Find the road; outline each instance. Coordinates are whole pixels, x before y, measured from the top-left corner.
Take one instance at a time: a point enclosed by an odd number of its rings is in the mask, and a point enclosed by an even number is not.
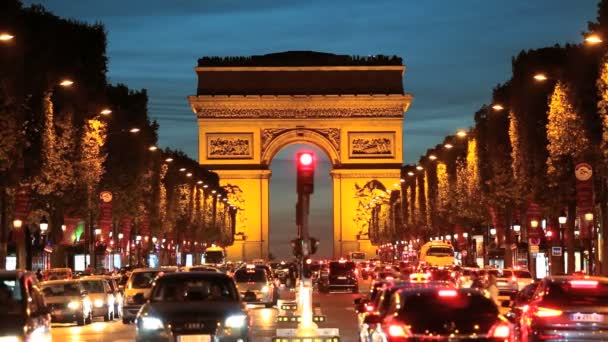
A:
[[[319,328],[339,328],[341,341],[349,342],[355,341],[358,335],[353,302],[359,295],[350,293],[341,293],[321,294],[314,292],[313,303],[318,303],[319,307],[315,309],[316,313],[326,316],[327,322],[318,323]],[[135,341],[135,325],[125,325],[119,320],[107,323],[97,318],[92,324],[81,327],[69,324],[53,324],[53,341],[70,342],[118,342]],[[268,308],[253,306],[248,308],[253,321],[252,334],[253,340],[262,342],[271,341],[276,334],[276,328],[296,328],[296,323],[277,323],[277,316],[289,315],[290,312],[279,309],[282,303],[294,298],[294,292],[283,291],[277,308]],[[361,293],[367,291],[369,282],[361,282]]]

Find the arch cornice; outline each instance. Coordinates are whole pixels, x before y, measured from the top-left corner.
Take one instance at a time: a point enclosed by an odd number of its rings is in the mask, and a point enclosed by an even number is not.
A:
[[[313,129],[286,129],[285,131],[272,138],[261,152],[261,164],[264,166],[269,166],[273,158],[280,150],[289,145],[307,143],[317,147],[326,153],[331,162],[334,167],[340,164],[340,158],[339,151],[334,146],[330,140],[322,134]]]

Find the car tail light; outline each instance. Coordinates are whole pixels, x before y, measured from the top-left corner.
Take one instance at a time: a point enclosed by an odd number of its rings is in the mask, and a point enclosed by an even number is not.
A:
[[[517,277],[516,276],[512,276],[511,279],[512,282],[517,282]]]
[[[410,337],[413,335],[412,334],[409,328],[405,326],[396,324],[391,324],[388,328],[388,335],[392,337]]]
[[[386,276],[386,280],[390,280],[388,281],[393,280],[394,280],[394,277],[390,276]]]
[[[359,273],[360,272],[356,269],[355,268],[354,272],[357,276]]]
[[[457,292],[456,290],[449,289],[447,290],[440,290],[438,291],[438,295],[441,297],[456,297],[458,293]]]
[[[545,317],[555,317],[560,316],[562,315],[562,311],[560,310],[542,307],[537,307],[534,313],[535,316],[544,318]]]
[[[572,288],[597,288],[598,284],[598,280],[570,280],[569,282]]]
[[[488,337],[493,338],[509,338],[511,335],[511,328],[507,323],[503,322],[499,322],[493,326],[492,327],[489,332]]]
[[[370,312],[374,311],[374,306],[369,304],[366,304],[365,306],[365,310],[368,312]]]

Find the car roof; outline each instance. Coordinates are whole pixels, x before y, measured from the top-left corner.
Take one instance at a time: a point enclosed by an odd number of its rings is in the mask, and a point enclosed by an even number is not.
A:
[[[608,277],[594,276],[585,276],[563,275],[561,276],[549,276],[545,278],[547,280],[553,282],[561,282],[573,280],[596,280],[603,283],[608,283]]]
[[[155,268],[137,268],[132,270],[132,273],[149,272],[162,272],[173,271],[177,271],[177,267],[175,267],[171,266],[173,267]]]
[[[56,284],[73,283],[78,283],[82,280],[80,279],[63,279],[59,280],[50,280],[42,282],[42,285],[52,285]]]
[[[214,271],[194,271],[190,272],[169,273],[158,279],[163,281],[169,281],[177,279],[181,279],[198,278],[196,279],[205,278],[218,278],[230,280],[233,278],[223,273],[219,273]]]
[[[0,276],[5,277],[21,277],[25,275],[33,275],[33,273],[29,271],[25,270],[11,270],[13,271],[0,270]]]

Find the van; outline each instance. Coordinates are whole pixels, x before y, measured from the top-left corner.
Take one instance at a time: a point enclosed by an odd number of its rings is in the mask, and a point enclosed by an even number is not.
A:
[[[419,261],[420,265],[427,266],[452,266],[454,263],[454,250],[452,245],[446,242],[442,241],[432,241],[425,244],[421,247],[419,257]]]

